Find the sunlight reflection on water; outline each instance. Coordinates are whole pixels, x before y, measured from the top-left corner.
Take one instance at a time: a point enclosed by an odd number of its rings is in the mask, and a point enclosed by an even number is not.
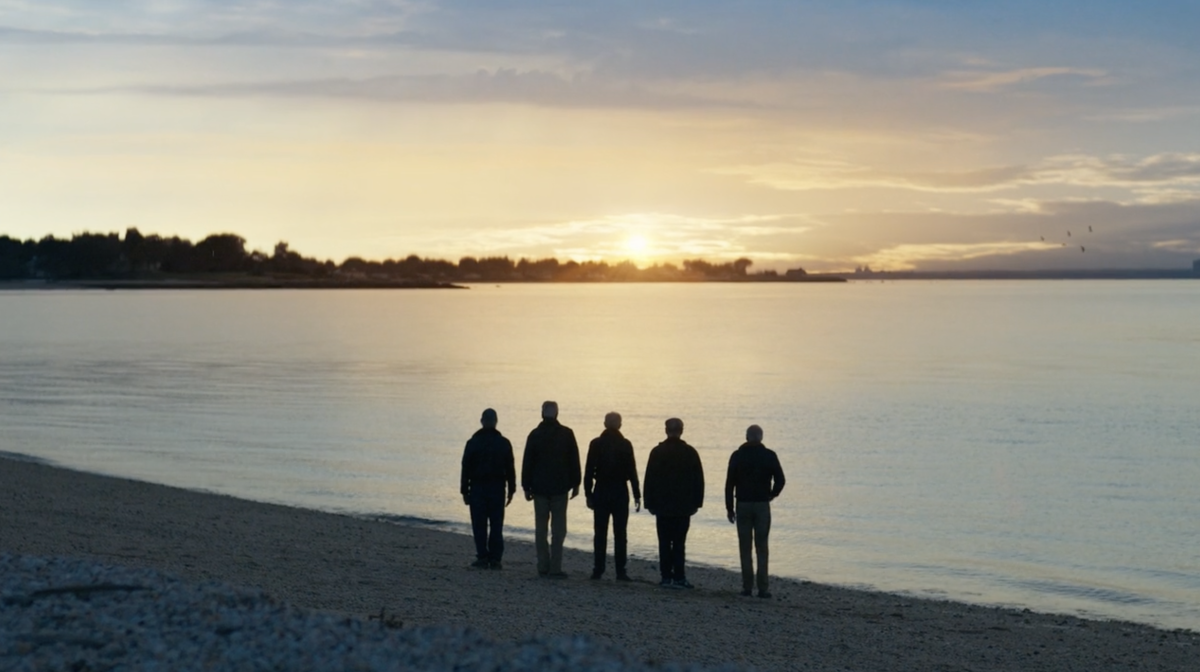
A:
[[[1200,628],[1200,522],[1197,394],[1200,388],[1200,285],[1184,282],[957,282],[842,285],[491,285],[464,291],[0,292],[0,450],[32,455],[83,469],[327,510],[409,516],[461,524],[467,516],[456,494],[458,459],[483,407],[498,408],[501,428],[520,452],[543,399],[556,398],[585,450],[608,409],[621,411],[642,468],[667,416],[680,416],[707,469],[708,494],[688,547],[691,559],[726,566],[736,564],[736,535],[723,516],[723,467],[750,422],[764,425],[767,444],[779,451],[790,484],[773,509],[772,570],[788,576]],[[631,521],[631,551],[647,558],[656,552],[652,519],[643,513]],[[570,506],[571,546],[590,547],[590,517],[580,498]],[[507,519],[515,534],[529,534],[531,506],[517,500]]]

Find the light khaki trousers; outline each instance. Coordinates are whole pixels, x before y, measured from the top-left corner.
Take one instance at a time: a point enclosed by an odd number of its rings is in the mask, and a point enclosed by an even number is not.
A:
[[[537,571],[541,575],[562,573],[563,544],[567,533],[567,515],[568,493],[562,495],[550,496],[534,495],[535,529],[535,543],[537,555]],[[549,531],[550,541],[546,539]]]
[[[752,545],[758,561],[757,574],[757,587],[760,594],[769,593],[768,554],[768,541],[771,523],[770,502],[746,502],[738,501],[736,505],[736,516],[743,584],[743,591],[751,591],[754,584],[755,574],[751,549]]]

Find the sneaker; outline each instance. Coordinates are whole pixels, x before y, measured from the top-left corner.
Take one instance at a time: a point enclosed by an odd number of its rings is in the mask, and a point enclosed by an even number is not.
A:
[[[595,571],[591,574],[590,579],[593,580],[599,580],[603,577],[603,572],[599,572]]]
[[[561,571],[557,572],[552,572],[547,575],[549,579],[564,579],[568,578],[568,574],[564,572]]]
[[[497,561],[489,561],[489,568],[493,570],[502,570],[502,565],[501,561],[495,560]]]
[[[690,589],[695,587],[691,584],[685,579],[676,579],[673,583],[675,588]]]
[[[487,569],[489,566],[489,561],[484,558],[478,559],[470,565],[472,568],[481,569]]]
[[[740,595],[744,597],[748,597],[752,596],[752,594],[751,590],[746,589],[748,590],[745,590],[741,591]]]
[[[627,573],[620,573],[616,575],[616,580],[620,582],[631,582],[632,580]]]
[[[664,578],[660,581],[659,586],[665,588],[674,588],[676,587],[672,580]]]
[[[771,593],[767,592],[762,592],[760,591],[757,596],[760,598],[766,599],[770,599],[772,597]]]

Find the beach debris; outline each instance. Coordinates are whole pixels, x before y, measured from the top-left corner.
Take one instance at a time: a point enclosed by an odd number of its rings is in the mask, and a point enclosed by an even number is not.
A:
[[[382,627],[392,629],[398,629],[403,628],[404,622],[395,615],[386,615],[385,607],[381,607],[378,615],[368,615],[368,621],[374,620],[379,622]]]

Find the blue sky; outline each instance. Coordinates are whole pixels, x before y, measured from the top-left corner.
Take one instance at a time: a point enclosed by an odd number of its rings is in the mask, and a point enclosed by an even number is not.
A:
[[[24,237],[127,228],[195,237],[233,230],[264,250],[279,240],[320,257],[493,254],[662,261],[749,256],[762,268],[978,268],[1181,267],[1200,257],[1200,8],[1185,2],[964,3],[960,2],[405,2],[40,2],[0,1],[0,231]]]

